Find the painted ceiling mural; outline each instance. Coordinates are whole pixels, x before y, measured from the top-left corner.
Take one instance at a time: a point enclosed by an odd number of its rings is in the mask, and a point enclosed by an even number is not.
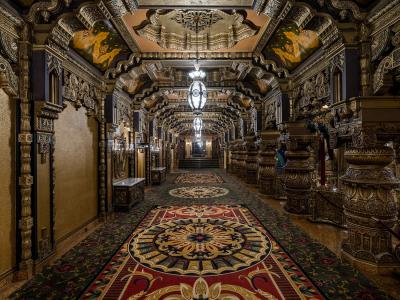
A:
[[[92,64],[102,71],[104,71],[113,66],[117,61],[127,58],[129,53],[128,47],[119,34],[108,20],[102,20],[96,22],[91,30],[82,30],[75,33],[71,42],[70,46]]]
[[[277,29],[272,38],[262,53],[269,59],[272,59],[278,62],[279,65],[289,70],[294,70],[299,65],[316,50],[320,47],[320,41],[317,33],[310,30],[301,29],[292,21],[284,23]]]

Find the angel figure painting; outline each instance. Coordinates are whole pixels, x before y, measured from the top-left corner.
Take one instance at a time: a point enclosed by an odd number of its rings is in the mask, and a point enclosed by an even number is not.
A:
[[[127,55],[128,50],[125,43],[108,20],[102,20],[95,23],[95,25],[89,30],[82,30],[75,33],[71,42],[71,47],[87,60],[93,64],[102,71],[106,70],[114,64],[118,60],[125,58]]]
[[[279,63],[277,64],[289,70],[293,70],[303,61],[313,53],[320,46],[320,42],[316,32],[310,30],[300,29],[294,22],[289,22],[282,24],[281,28],[278,28],[270,42],[267,46],[265,53],[268,58],[275,58]]]

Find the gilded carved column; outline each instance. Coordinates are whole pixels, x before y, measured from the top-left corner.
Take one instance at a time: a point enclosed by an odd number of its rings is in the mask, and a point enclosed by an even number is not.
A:
[[[373,129],[359,127],[354,129],[353,136],[353,148],[348,149],[345,153],[345,158],[349,166],[345,174],[341,179],[345,193],[344,210],[348,232],[348,237],[342,242],[342,253],[344,257],[357,264],[372,266],[378,268],[398,266],[399,262],[393,252],[391,234],[387,228],[391,228],[397,220],[397,207],[394,189],[400,185],[399,179],[395,177],[393,171],[388,165],[394,160],[394,152],[392,148],[379,145]]]
[[[256,143],[255,145],[256,136],[251,134],[245,137],[245,145],[246,153],[245,160],[246,182],[247,183],[252,184],[256,184],[257,182],[257,159],[258,151]]]
[[[288,137],[286,142],[287,148],[286,156],[287,160],[284,177],[284,189],[287,199],[284,207],[286,211],[296,214],[309,214],[310,210],[309,206],[309,202],[311,195],[311,188],[312,184],[311,179],[311,174],[313,171],[313,167],[310,163],[310,154],[309,147],[312,142],[314,137],[306,128],[302,122],[294,122],[292,123],[287,123]]]
[[[31,146],[32,142],[31,121],[30,86],[30,55],[31,47],[30,38],[31,38],[29,25],[25,25],[22,32],[22,38],[19,44],[20,87],[20,131],[18,135],[18,142],[20,146],[20,174],[18,182],[20,191],[20,199],[21,203],[20,214],[20,218],[18,222],[18,226],[20,233],[21,249],[18,279],[29,279],[32,275],[32,231],[33,221],[31,207],[31,197],[33,180],[31,166]]]
[[[275,159],[277,144],[277,140],[280,135],[279,131],[271,130],[266,130],[261,132],[261,140],[259,156],[258,171],[258,179],[259,191],[264,194],[271,195],[275,195],[276,164],[276,159]]]

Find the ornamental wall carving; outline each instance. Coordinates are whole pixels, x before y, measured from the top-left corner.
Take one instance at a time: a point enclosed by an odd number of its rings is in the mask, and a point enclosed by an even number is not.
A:
[[[63,99],[71,102],[77,109],[83,106],[90,111],[97,113],[98,109],[98,104],[96,98],[96,93],[98,93],[95,87],[87,82],[80,78],[76,75],[68,71],[64,70],[63,85]]]
[[[263,129],[274,128],[276,128],[276,117],[277,101],[276,97],[272,97],[264,102],[263,105]]]
[[[314,113],[318,113],[320,109],[324,104],[328,102],[329,95],[330,91],[329,84],[330,86],[330,74],[327,69],[320,72],[293,89],[294,109],[297,117],[302,117],[309,116]]]

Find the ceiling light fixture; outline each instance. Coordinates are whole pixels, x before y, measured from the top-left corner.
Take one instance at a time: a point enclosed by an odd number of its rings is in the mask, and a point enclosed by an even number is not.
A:
[[[203,122],[201,118],[197,117],[193,120],[193,125],[195,132],[201,132],[202,126],[203,126]]]
[[[198,24],[199,20],[196,19],[196,26],[195,30],[196,34],[196,62],[194,65],[195,70],[190,72],[189,76],[193,81],[189,87],[188,94],[188,100],[189,104],[195,115],[200,115],[206,103],[207,99],[207,90],[205,84],[201,80],[205,78],[206,75],[204,71],[200,70],[200,67],[198,59],[198,39],[197,35],[198,29]]]

